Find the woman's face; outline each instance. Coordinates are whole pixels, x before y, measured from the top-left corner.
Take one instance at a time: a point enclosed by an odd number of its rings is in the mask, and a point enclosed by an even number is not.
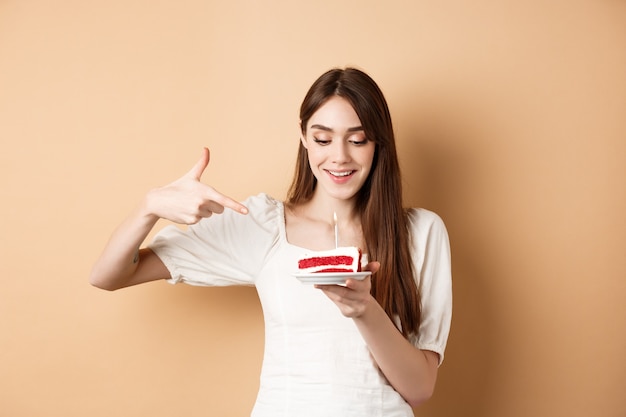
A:
[[[350,200],[354,198],[365,182],[371,170],[375,149],[375,143],[366,137],[360,120],[350,103],[344,98],[337,96],[333,96],[316,111],[308,121],[305,132],[301,140],[307,150],[310,167],[318,182],[317,192],[326,192],[330,197],[342,200]]]

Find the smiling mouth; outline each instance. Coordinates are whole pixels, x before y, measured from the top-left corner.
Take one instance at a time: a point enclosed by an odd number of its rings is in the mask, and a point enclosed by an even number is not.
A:
[[[327,170],[327,172],[336,177],[342,178],[340,177],[345,177],[349,176],[355,172],[355,171],[352,170],[348,171],[335,171]]]

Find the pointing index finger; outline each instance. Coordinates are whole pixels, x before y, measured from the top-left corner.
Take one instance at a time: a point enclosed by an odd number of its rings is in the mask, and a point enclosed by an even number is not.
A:
[[[215,201],[223,206],[231,209],[239,213],[244,214],[248,214],[249,211],[247,207],[233,199],[222,194],[218,192],[219,198],[215,199]]]

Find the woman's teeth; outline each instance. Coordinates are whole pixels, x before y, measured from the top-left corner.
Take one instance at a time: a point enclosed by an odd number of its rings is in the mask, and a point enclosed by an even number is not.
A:
[[[353,171],[345,171],[339,172],[333,171],[329,171],[333,176],[342,177],[350,175]]]

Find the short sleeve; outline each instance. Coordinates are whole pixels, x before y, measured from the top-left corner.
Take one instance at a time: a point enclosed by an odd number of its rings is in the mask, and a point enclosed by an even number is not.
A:
[[[450,244],[446,228],[441,218],[436,214],[430,211],[422,209],[412,209],[409,216],[411,231],[413,260],[418,288],[420,294],[421,316],[418,334],[411,338],[415,346],[423,350],[430,350],[439,354],[439,365],[443,362],[444,354],[450,329],[452,313],[452,288]]]
[[[253,285],[258,274],[277,243],[280,217],[277,202],[265,194],[260,194],[249,198],[243,203],[249,210],[249,214],[243,215],[227,208],[223,213],[206,218],[184,230],[176,226],[169,226],[160,231],[149,246],[164,263],[171,275],[170,283],[182,282],[193,285],[208,286]]]

